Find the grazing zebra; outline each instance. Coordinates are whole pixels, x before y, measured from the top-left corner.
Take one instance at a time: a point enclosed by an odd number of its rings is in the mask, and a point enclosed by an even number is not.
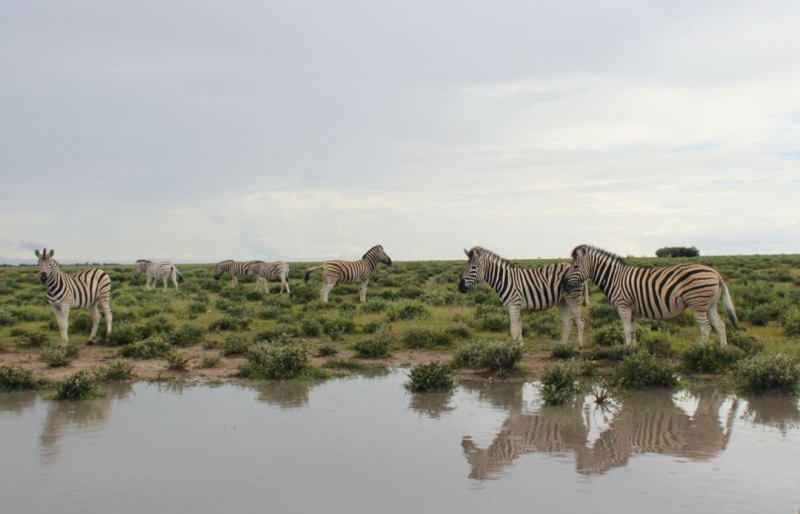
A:
[[[589,278],[600,288],[618,312],[623,323],[626,343],[632,345],[636,343],[635,316],[642,316],[649,319],[664,320],[678,316],[687,308],[691,310],[699,327],[702,339],[707,341],[712,325],[718,333],[721,346],[727,345],[725,324],[716,312],[718,302],[722,297],[728,315],[734,326],[739,329],[737,316],[727,288],[721,276],[712,268],[698,264],[685,264],[652,269],[630,266],[620,257],[610,252],[587,245],[580,245],[573,250],[570,270],[563,280],[568,292]]]
[[[168,279],[171,278],[176,290],[179,288],[178,283],[178,277],[183,278],[181,274],[173,263],[169,262],[154,263],[148,260],[141,259],[136,261],[135,277],[138,278],[144,271],[146,274],[146,286],[148,289],[154,287],[155,281],[159,278],[163,283],[164,292],[166,292]]]
[[[232,283],[234,287],[238,287],[238,277],[248,277],[247,272],[250,266],[260,261],[241,261],[225,260],[217,264],[215,268],[214,278],[217,280],[225,273],[229,273],[232,278]]]
[[[354,283],[359,282],[359,290],[360,302],[366,302],[367,285],[379,261],[391,266],[392,262],[390,257],[385,253],[382,245],[377,245],[365,253],[361,260],[355,261],[343,261],[335,260],[326,262],[319,266],[309,268],[305,273],[305,282],[308,282],[310,274],[317,269],[322,269],[324,283],[321,292],[321,301],[327,303],[329,293],[337,282],[348,283]]]
[[[588,306],[588,288],[584,282],[584,289],[566,292],[562,285],[562,280],[570,266],[564,262],[531,269],[522,269],[491,251],[476,245],[470,251],[464,250],[469,260],[466,265],[459,283],[459,292],[466,293],[477,283],[485,281],[497,292],[503,305],[508,309],[511,322],[511,338],[522,344],[521,310],[540,311],[556,306],[562,319],[563,332],[561,343],[565,344],[568,340],[571,331],[570,312],[575,320],[578,330],[578,342],[582,346],[584,323],[580,308],[582,297],[584,304]]]
[[[70,309],[86,307],[89,311],[93,322],[91,333],[87,344],[92,344],[98,329],[99,321],[98,302],[102,308],[107,327],[106,335],[110,334],[112,329],[112,315],[110,309],[110,299],[111,281],[108,275],[100,269],[93,268],[73,274],[68,274],[61,271],[58,262],[53,258],[54,250],[47,252],[46,248],[41,252],[35,250],[35,255],[39,259],[38,264],[40,279],[46,288],[46,298],[54,312],[59,328],[62,345],[68,345],[68,325]]]
[[[290,293],[288,282],[289,268],[288,264],[282,261],[272,262],[256,261],[250,265],[246,272],[248,279],[255,275],[257,276],[256,290],[259,290],[262,285],[266,293],[269,293],[268,279],[278,279],[281,283],[281,288],[280,293],[282,294],[285,288],[287,293]]]

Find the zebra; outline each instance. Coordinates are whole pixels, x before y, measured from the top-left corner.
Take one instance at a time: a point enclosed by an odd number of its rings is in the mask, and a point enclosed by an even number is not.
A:
[[[381,245],[377,245],[365,253],[361,260],[355,261],[342,261],[336,260],[324,262],[321,266],[312,267],[306,270],[304,282],[308,282],[310,274],[317,269],[322,269],[324,283],[320,295],[321,301],[327,303],[330,292],[337,282],[348,283],[354,283],[359,282],[359,290],[360,302],[366,302],[367,285],[379,261],[391,266],[393,261],[385,252]]]
[[[178,287],[178,278],[183,279],[182,275],[174,264],[170,262],[153,263],[153,261],[141,259],[136,261],[135,277],[138,278],[144,271],[146,274],[146,288],[153,288],[157,279],[162,280],[164,291],[166,293],[168,280],[170,277],[177,291]]]
[[[469,259],[464,269],[458,286],[461,293],[466,293],[479,282],[486,281],[498,294],[503,305],[508,309],[511,322],[511,338],[521,344],[523,340],[520,314],[520,310],[539,311],[556,306],[562,319],[563,330],[561,344],[567,344],[571,330],[570,311],[577,325],[579,346],[583,343],[584,320],[580,308],[582,300],[584,305],[588,305],[588,286],[584,283],[583,290],[565,291],[561,281],[569,269],[569,265],[565,263],[558,263],[530,269],[522,269],[491,251],[478,245],[469,250],[463,250]]]
[[[87,344],[93,344],[98,329],[99,321],[98,302],[102,308],[106,323],[106,335],[110,335],[112,328],[112,316],[110,308],[111,279],[103,270],[92,268],[73,274],[68,274],[61,271],[58,262],[53,258],[54,250],[49,251],[45,248],[41,253],[38,249],[34,252],[38,260],[38,264],[40,279],[46,290],[46,298],[56,317],[60,333],[62,347],[68,345],[68,325],[70,309],[86,307],[90,313],[93,323],[89,339]]]
[[[232,278],[232,283],[234,287],[238,287],[238,277],[248,277],[247,272],[250,266],[261,261],[240,261],[226,260],[216,264],[214,277],[217,281],[225,272],[229,273]]]
[[[733,303],[725,283],[719,273],[710,267],[699,264],[683,264],[661,268],[648,269],[629,265],[620,257],[608,251],[587,245],[580,245],[573,250],[570,270],[563,280],[565,288],[570,291],[589,278],[596,284],[618,311],[624,326],[625,340],[628,345],[636,345],[635,316],[658,320],[671,319],[679,315],[687,308],[691,310],[699,327],[702,339],[707,341],[712,324],[719,336],[721,346],[727,345],[725,324],[716,312],[718,301],[722,298],[729,318],[735,327],[740,328]]]
[[[248,279],[257,274],[256,290],[259,290],[262,284],[266,293],[269,293],[268,279],[279,279],[281,283],[281,288],[280,293],[282,294],[285,288],[287,293],[290,293],[289,285],[287,280],[289,275],[289,268],[288,264],[282,261],[270,262],[256,261],[248,267],[246,274]]]

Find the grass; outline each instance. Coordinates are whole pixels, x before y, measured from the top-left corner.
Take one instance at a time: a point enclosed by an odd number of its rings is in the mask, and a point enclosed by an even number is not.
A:
[[[777,390],[795,394],[800,393],[800,370],[797,360],[781,354],[777,355],[760,355],[743,360],[735,368],[734,379],[737,389],[744,392],[753,393],[761,393],[771,390]]]

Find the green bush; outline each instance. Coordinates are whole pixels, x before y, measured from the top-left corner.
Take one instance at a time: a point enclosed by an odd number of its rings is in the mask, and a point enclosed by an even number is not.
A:
[[[728,332],[727,339],[730,344],[740,349],[748,356],[752,356],[762,352],[764,350],[765,344],[761,340],[754,336],[750,335],[745,332],[740,330],[741,331],[736,331]]]
[[[164,358],[172,352],[173,348],[165,336],[161,335],[156,335],[142,341],[126,345],[120,348],[117,353],[117,357],[128,358],[149,359],[160,358]]]
[[[0,365],[0,391],[7,392],[11,391],[34,390],[42,385],[42,381],[34,376],[33,372],[17,365]]]
[[[251,340],[244,336],[236,335],[232,335],[227,337],[223,343],[219,347],[221,351],[221,355],[226,356],[240,355],[246,353],[249,347],[253,344]]]
[[[651,354],[643,352],[637,352],[624,357],[612,374],[612,382],[619,387],[626,388],[665,387],[673,387],[678,383],[674,368],[670,365],[658,362]]]
[[[270,328],[264,329],[256,333],[253,338],[253,342],[267,342],[271,344],[286,344],[299,334],[299,332],[296,326],[279,323]]]
[[[300,327],[301,331],[305,336],[312,337],[316,337],[320,335],[322,327],[320,323],[316,319],[310,318],[304,318],[301,323]]]
[[[135,326],[125,323],[119,323],[114,326],[111,334],[107,335],[108,344],[111,345],[120,346],[132,344],[142,339],[143,337],[141,331]]]
[[[759,393],[769,390],[780,390],[796,394],[800,388],[800,371],[795,360],[779,353],[778,355],[759,355],[740,361],[737,365],[734,372],[736,387],[743,392]]]
[[[361,312],[366,314],[373,313],[381,313],[385,311],[387,307],[387,303],[382,300],[371,300],[361,306]]]
[[[103,395],[98,386],[98,379],[96,375],[84,370],[80,370],[58,382],[55,397],[58,400],[70,400],[72,401],[93,399]]]
[[[422,303],[415,301],[410,301],[401,304],[397,307],[393,307],[388,311],[387,316],[390,321],[408,320],[415,319],[421,319],[430,317],[431,311]]]
[[[385,358],[390,356],[389,349],[394,340],[394,334],[390,330],[386,329],[378,332],[372,336],[361,340],[354,343],[352,347],[358,357],[370,359]]]
[[[329,336],[333,340],[339,340],[343,334],[350,334],[355,332],[356,326],[355,322],[349,317],[344,316],[340,316],[335,318],[321,318],[320,320],[322,333]]]
[[[75,346],[59,346],[53,347],[45,348],[40,355],[40,360],[48,365],[48,367],[65,367],[70,365],[74,359],[78,357],[80,353],[79,347]]]
[[[617,321],[616,323],[603,324],[594,330],[593,341],[596,345],[608,347],[624,345],[625,341],[624,330],[621,322]]]
[[[197,302],[191,302],[187,308],[188,314],[193,315],[197,315],[204,314],[207,310],[207,306],[205,303]]]
[[[247,357],[249,362],[239,370],[241,374],[249,378],[279,380],[301,378],[320,378],[328,376],[327,372],[308,364],[307,351],[305,347],[292,345],[276,347],[269,345],[254,345],[248,350]]]
[[[183,352],[176,350],[174,350],[168,354],[166,358],[167,362],[167,369],[174,371],[185,371],[188,369],[190,360],[187,355]]]
[[[644,331],[638,341],[639,346],[655,356],[670,356],[674,354],[673,345],[677,345],[677,340],[675,336],[668,332],[659,330],[657,331]]]
[[[207,355],[202,358],[197,368],[202,368],[202,369],[219,367],[221,364],[221,357],[217,355]]]
[[[523,348],[515,342],[499,342],[489,343],[480,341],[464,344],[455,351],[453,362],[455,366],[466,367],[499,373],[507,373],[514,370],[523,357]]]
[[[620,324],[621,323],[618,309],[608,303],[602,302],[594,305],[589,309],[588,322],[589,326],[594,328],[606,325]]]
[[[559,359],[569,359],[575,357],[578,353],[578,349],[575,345],[567,344],[553,344],[550,350],[552,358]]]
[[[533,312],[529,317],[526,327],[528,330],[538,335],[551,338],[556,338],[560,336],[562,330],[560,318],[553,310]],[[506,321],[505,316],[502,320]]]
[[[198,327],[188,324],[184,324],[180,328],[173,332],[168,337],[169,341],[175,346],[190,346],[202,343],[203,330]]]
[[[99,369],[97,373],[98,379],[104,381],[117,381],[130,380],[134,378],[134,366],[130,361],[123,359],[118,359]]]
[[[333,356],[338,354],[337,348],[330,344],[323,344],[318,347],[315,356],[320,357],[324,357]]]
[[[362,328],[362,332],[366,334],[373,334],[377,332],[382,329],[387,329],[389,327],[385,321],[379,320],[375,320],[365,324]]]
[[[783,321],[784,330],[786,334],[793,337],[800,336],[800,311],[796,307],[784,316]]]
[[[44,347],[49,346],[50,340],[47,334],[42,333],[38,333],[28,334],[27,333],[18,337],[17,342],[18,345],[23,346],[34,348],[40,348]]]
[[[576,367],[570,362],[558,363],[546,364],[543,369],[542,380],[541,395],[545,403],[551,405],[557,405],[565,403],[568,399],[578,393],[579,389],[578,382],[578,373]]]
[[[417,393],[437,391],[448,391],[453,389],[454,385],[454,370],[450,365],[441,363],[433,363],[423,364],[412,366],[408,375],[410,380],[404,386],[410,391]]]
[[[402,336],[402,340],[405,346],[413,349],[443,347],[450,347],[453,343],[453,339],[449,334],[424,328],[413,328],[405,331]]]
[[[229,314],[224,314],[209,325],[209,331],[237,331],[246,330],[250,324],[250,318],[242,318],[233,316]]]
[[[716,344],[705,342],[701,342],[688,346],[682,353],[683,368],[688,372],[701,373],[713,373],[717,374],[728,370],[737,362],[745,357],[745,352],[734,346],[729,346],[723,347]]]

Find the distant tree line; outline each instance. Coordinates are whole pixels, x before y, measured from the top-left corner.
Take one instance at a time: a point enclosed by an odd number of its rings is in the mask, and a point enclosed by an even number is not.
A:
[[[664,247],[659,249],[655,252],[657,257],[698,257],[700,254],[699,250],[693,246],[691,247]]]

